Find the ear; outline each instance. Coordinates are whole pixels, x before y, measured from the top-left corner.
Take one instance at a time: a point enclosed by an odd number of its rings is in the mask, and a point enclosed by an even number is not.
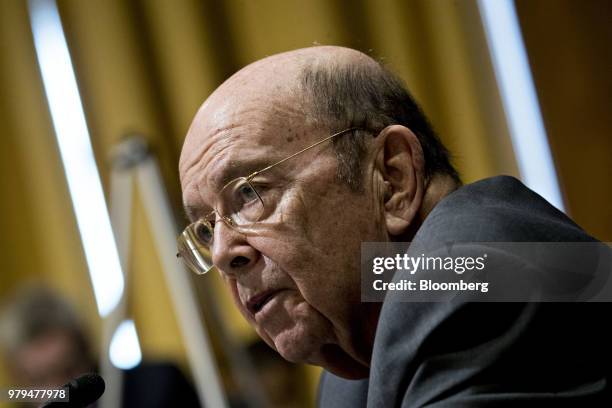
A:
[[[415,134],[409,128],[399,125],[391,125],[382,130],[376,139],[378,146],[376,165],[384,184],[382,197],[385,223],[387,231],[391,236],[398,236],[405,233],[414,220],[422,204],[424,191],[424,158],[421,145]]]

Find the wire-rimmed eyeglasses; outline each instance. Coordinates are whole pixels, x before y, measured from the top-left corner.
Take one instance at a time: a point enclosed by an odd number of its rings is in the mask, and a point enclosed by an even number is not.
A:
[[[220,221],[239,232],[244,232],[254,224],[261,220],[266,210],[261,193],[253,182],[255,177],[335,137],[336,137],[361,128],[352,127],[333,134],[283,159],[254,172],[245,177],[239,177],[230,181],[222,187],[218,194],[221,205],[206,215],[187,226],[177,238],[178,255],[195,274],[204,274],[210,271],[214,266],[212,251],[215,223]]]

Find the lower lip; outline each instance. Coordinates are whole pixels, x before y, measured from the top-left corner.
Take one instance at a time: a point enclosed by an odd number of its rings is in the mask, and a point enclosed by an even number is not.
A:
[[[270,296],[266,302],[255,314],[255,316],[261,316],[265,314],[268,310],[269,309],[273,307],[273,303],[275,303],[278,297],[278,295],[283,291],[277,291]]]

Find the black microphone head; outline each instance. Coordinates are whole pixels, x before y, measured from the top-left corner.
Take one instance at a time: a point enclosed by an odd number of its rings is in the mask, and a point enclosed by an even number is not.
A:
[[[95,373],[89,373],[80,376],[70,381],[67,385],[69,389],[69,402],[71,407],[85,407],[98,399],[103,393],[105,389],[105,383],[101,376]]]
[[[68,388],[68,402],[52,401],[45,404],[40,408],[84,408],[96,401],[103,393],[105,389],[105,383],[100,375],[93,373],[89,373],[80,376],[72,380],[63,386]]]

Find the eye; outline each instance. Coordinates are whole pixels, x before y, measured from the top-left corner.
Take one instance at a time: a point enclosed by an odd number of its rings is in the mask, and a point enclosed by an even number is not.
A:
[[[194,232],[197,239],[201,244],[208,246],[212,243],[213,237],[213,226],[210,222],[206,221],[199,221],[194,227]]]
[[[250,184],[245,182],[238,186],[236,193],[238,198],[241,203],[248,203],[254,200],[259,199],[257,193],[254,189]]]

